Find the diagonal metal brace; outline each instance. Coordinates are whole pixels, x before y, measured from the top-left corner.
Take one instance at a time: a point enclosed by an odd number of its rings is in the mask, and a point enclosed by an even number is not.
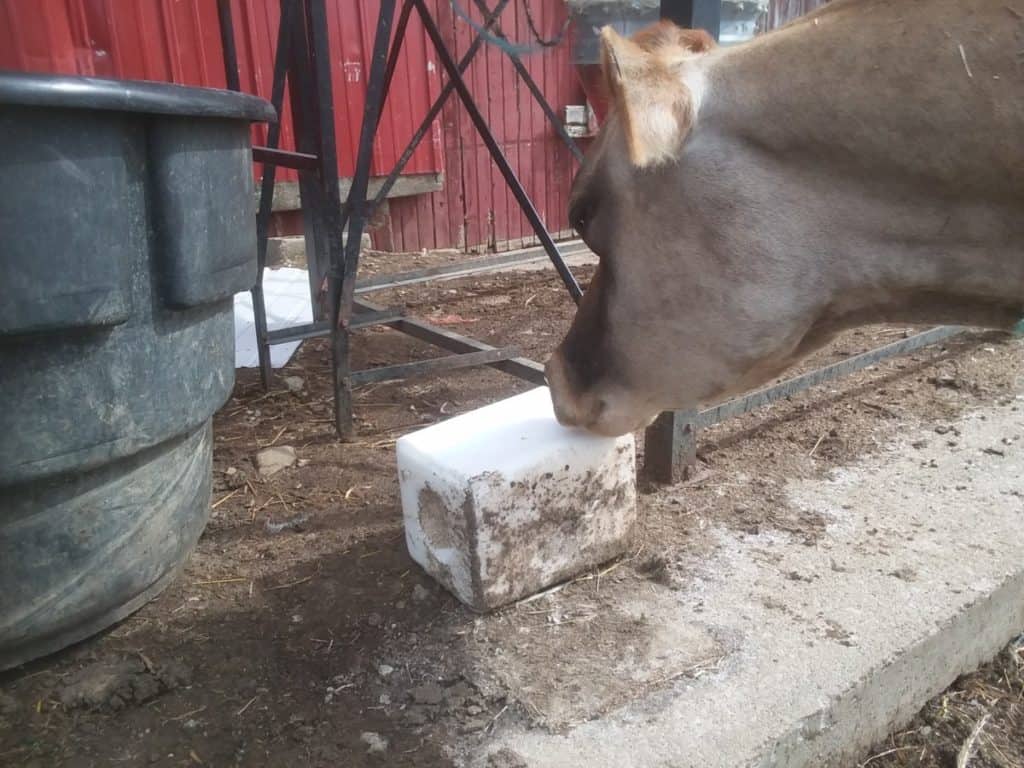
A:
[[[370,205],[370,215],[384,201],[424,137],[429,131],[433,122],[441,111],[448,98],[455,88],[454,82],[449,79],[445,82],[440,93],[433,103],[391,172],[385,179]],[[460,74],[466,71],[485,40],[483,34],[478,34],[469,47],[458,64]],[[488,29],[496,21],[510,0],[499,0],[494,10],[485,13],[484,29]],[[411,10],[411,5],[407,4],[402,8]]]
[[[574,139],[569,135],[564,126],[545,98],[539,87],[525,66],[521,58],[514,50],[504,49],[520,77],[527,86],[557,133],[573,155],[577,162],[581,163],[583,159],[583,154]],[[488,12],[486,0],[474,0],[476,6],[486,19]],[[507,39],[499,27],[495,34],[502,39]]]
[[[523,211],[573,299],[578,304],[582,296],[582,290],[564,260],[522,185],[502,152],[470,93],[447,47],[434,20],[422,0],[406,0],[414,5],[446,71],[449,78],[453,82],[463,104],[492,158]],[[350,292],[355,288],[350,282],[347,287]]]

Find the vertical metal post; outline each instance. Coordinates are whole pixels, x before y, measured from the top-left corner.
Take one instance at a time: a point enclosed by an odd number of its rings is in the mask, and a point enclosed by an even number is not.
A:
[[[317,298],[322,296],[321,286],[325,277],[334,276],[344,250],[344,231],[339,185],[329,38],[324,0],[306,0],[306,10],[308,56],[313,88],[305,95],[316,100],[315,109],[317,123],[314,130],[319,166],[318,190],[321,206],[318,211],[321,238],[317,248],[319,260],[315,276],[310,269],[310,284],[315,316],[319,319],[323,317],[323,308]],[[350,371],[349,338],[347,330],[338,327],[335,301],[326,308],[332,324],[331,345],[336,430],[343,439],[349,437],[352,431],[352,405]]]
[[[227,89],[234,91],[240,91],[240,82],[231,8],[230,4],[231,0],[217,0],[218,19],[223,52]]]
[[[697,29],[703,29],[709,32],[717,41],[719,37],[721,13],[721,0],[660,0],[660,15],[661,19],[669,20],[684,28]]]
[[[263,281],[269,236],[269,228],[275,183],[276,165],[264,163],[257,223],[257,282],[251,291],[261,380],[264,389],[269,388],[272,372]],[[268,127],[267,146],[275,150],[279,144],[284,92],[291,46],[292,30],[296,25],[296,0],[282,0],[280,7],[280,19],[276,46],[271,100],[279,119]]]
[[[327,258],[319,266],[315,296],[320,293],[323,279],[341,257],[344,245],[344,235],[341,217],[342,211],[339,185],[330,48],[326,15],[325,0],[306,0],[307,4],[309,36],[309,56],[315,92],[309,94],[316,99],[315,113],[318,121],[315,133],[318,138],[316,152],[320,160],[319,179],[324,205],[322,215],[326,248],[320,250]]]
[[[689,478],[696,463],[696,411],[663,412],[645,432],[645,455],[644,474],[652,481],[664,484],[674,484]]]
[[[675,484],[685,479],[691,474],[696,463],[696,440],[697,432],[695,411],[662,413],[645,432],[645,458],[644,473],[652,481],[665,484]],[[685,28],[701,28],[707,30],[717,40],[719,36],[721,5],[720,0],[660,0],[660,16]]]
[[[354,174],[346,206],[347,218],[347,239],[342,250],[334,254],[328,274],[328,294],[335,366],[335,415],[337,432],[343,437],[349,437],[353,430],[352,419],[350,370],[348,358],[349,331],[348,324],[352,311],[361,238],[367,221],[367,192],[372,160],[372,149],[382,107],[387,94],[386,74],[396,0],[382,0],[380,8],[370,68],[367,79],[368,87]]]
[[[295,134],[295,147],[299,152],[317,156],[321,153],[321,140],[318,117],[320,104],[317,97],[310,42],[310,0],[296,0],[295,22],[292,26],[292,41],[288,69],[289,92],[292,106],[292,124]],[[309,294],[312,298],[318,294],[330,261],[328,240],[324,222],[327,205],[323,173],[325,164],[322,158],[317,170],[299,170],[299,196],[302,203],[302,219],[306,250],[306,265],[309,275]],[[312,311],[314,321],[323,321],[325,314],[323,307],[313,300]]]

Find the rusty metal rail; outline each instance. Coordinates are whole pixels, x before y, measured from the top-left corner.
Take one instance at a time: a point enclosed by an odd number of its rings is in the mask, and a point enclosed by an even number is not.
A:
[[[687,477],[696,461],[696,442],[700,430],[752,411],[809,389],[819,384],[841,378],[884,360],[906,354],[960,334],[965,329],[955,326],[940,326],[824,367],[800,375],[701,411],[682,411],[663,414],[647,431],[645,473],[654,481],[669,484],[679,482]]]

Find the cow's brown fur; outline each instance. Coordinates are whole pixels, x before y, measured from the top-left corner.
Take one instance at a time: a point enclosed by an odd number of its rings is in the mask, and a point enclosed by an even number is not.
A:
[[[547,367],[556,411],[562,420],[608,434],[640,427],[661,410],[694,407],[764,383],[842,329],[872,321],[949,323],[1007,328],[1024,316],[1024,59],[1024,23],[999,0],[837,0],[806,18],[741,46],[715,48],[698,36],[661,25],[626,41],[605,32],[606,63],[615,106],[574,182],[570,219],[602,261],[572,327]],[[672,104],[675,133],[668,137],[643,110]]]
[[[715,46],[714,38],[706,31],[701,29],[684,29],[667,20],[663,20],[639,31],[630,38],[636,45],[645,51],[652,53],[666,50],[678,52],[703,53],[712,50]]]

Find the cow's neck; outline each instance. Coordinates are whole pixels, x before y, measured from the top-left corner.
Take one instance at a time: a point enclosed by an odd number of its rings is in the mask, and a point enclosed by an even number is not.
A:
[[[719,51],[707,59],[707,87],[697,133],[716,137],[718,155],[742,160],[724,163],[723,173],[736,175],[730,182],[753,202],[778,201],[770,216],[793,217],[793,231],[827,263],[824,305],[820,323],[843,326],[875,321],[960,323],[1001,327],[1015,324],[1024,310],[1024,101],[1024,69],[1013,59],[1024,38],[1024,25],[999,3],[976,0],[935,0],[915,3],[841,0],[804,22],[737,49]],[[951,38],[952,21],[964,18],[959,4],[973,10],[972,25]]]

